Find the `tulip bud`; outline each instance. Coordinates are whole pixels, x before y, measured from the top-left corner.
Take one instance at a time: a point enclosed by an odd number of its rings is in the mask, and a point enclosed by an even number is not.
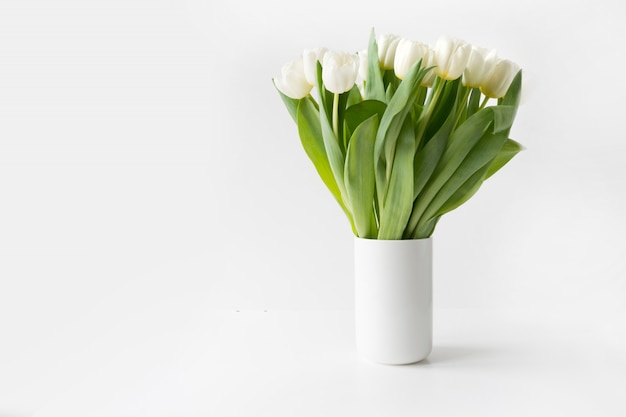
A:
[[[471,45],[461,40],[445,38],[440,38],[437,42],[434,50],[435,56],[435,65],[436,63],[435,73],[445,80],[454,80],[461,76],[465,69],[471,50]]]
[[[481,92],[491,98],[500,98],[505,95],[509,87],[519,70],[519,66],[511,61],[506,59],[498,60],[493,70],[481,87]]]
[[[464,72],[463,73],[463,84],[468,87],[475,88],[481,87],[488,77],[489,77],[495,66],[498,58],[495,50],[490,50],[483,48],[473,46]]]
[[[303,57],[304,71],[306,79],[308,83],[314,86],[317,84],[317,62],[323,62],[323,58],[326,52],[328,51],[327,48],[316,48],[318,49],[303,50]]]
[[[308,95],[312,89],[313,85],[308,82],[305,76],[302,55],[296,60],[284,65],[281,70],[281,76],[273,80],[277,88],[285,95],[293,99],[300,99]]]
[[[322,78],[325,88],[329,91],[336,94],[340,94],[350,90],[355,84],[359,66],[358,59],[355,55],[347,53],[328,51],[324,57],[322,65]]]
[[[398,44],[400,40],[400,37],[393,35],[389,34],[385,34],[380,36],[377,42],[379,59],[382,68],[386,70],[393,69],[396,51]]]
[[[409,71],[411,67],[421,59],[423,67],[429,51],[428,45],[418,42],[405,39],[401,39],[398,43],[395,54],[394,65],[393,65],[395,74],[399,79],[403,79]]]

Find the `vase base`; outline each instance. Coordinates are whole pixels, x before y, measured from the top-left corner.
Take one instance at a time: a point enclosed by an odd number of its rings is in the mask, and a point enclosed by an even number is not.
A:
[[[429,351],[422,355],[417,355],[412,357],[398,358],[376,358],[372,357],[360,352],[359,356],[363,359],[369,362],[382,365],[393,366],[412,365],[423,361],[428,358],[432,350],[427,350]]]

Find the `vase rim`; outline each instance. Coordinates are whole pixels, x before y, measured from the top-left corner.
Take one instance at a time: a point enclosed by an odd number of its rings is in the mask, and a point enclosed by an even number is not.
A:
[[[431,236],[427,238],[409,239],[383,239],[365,238],[354,236],[354,240],[365,241],[387,242],[400,242],[421,241],[426,241],[431,240],[434,238]]]

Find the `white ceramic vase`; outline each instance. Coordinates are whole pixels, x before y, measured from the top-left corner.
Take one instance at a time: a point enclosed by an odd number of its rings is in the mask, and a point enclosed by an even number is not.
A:
[[[355,306],[356,342],[359,353],[365,358],[378,363],[394,365],[410,364],[422,360],[428,356],[432,348],[432,238],[409,240],[379,240],[355,238]]]

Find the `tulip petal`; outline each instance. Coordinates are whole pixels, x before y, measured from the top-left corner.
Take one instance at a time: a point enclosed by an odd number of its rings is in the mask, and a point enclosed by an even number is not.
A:
[[[324,55],[322,66],[322,78],[325,88],[329,91],[336,94],[340,94],[351,90],[355,83],[358,72],[358,58],[353,54],[330,51]]]
[[[274,80],[276,87],[285,95],[293,99],[301,99],[309,94],[313,86],[306,79],[304,71],[303,58],[301,55],[297,60],[291,62],[284,65],[281,70],[281,76]]]

